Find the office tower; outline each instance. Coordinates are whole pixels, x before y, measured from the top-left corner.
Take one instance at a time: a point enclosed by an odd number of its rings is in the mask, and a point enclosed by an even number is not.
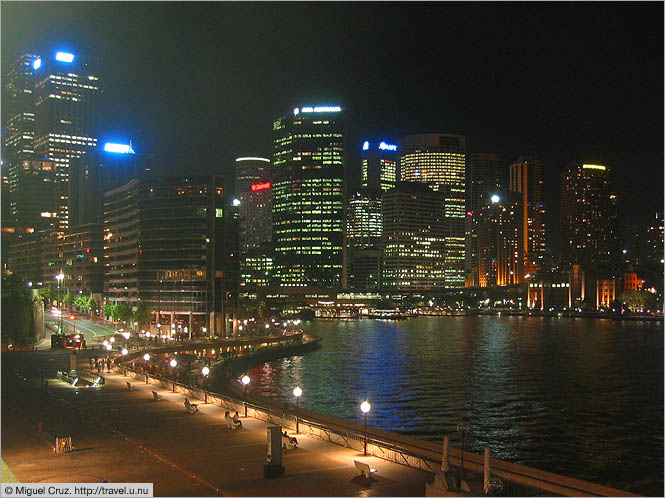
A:
[[[510,190],[521,194],[522,204],[525,208],[522,215],[523,232],[525,235],[523,239],[523,248],[525,260],[525,273],[532,275],[541,268],[546,249],[545,228],[545,216],[546,212],[543,200],[543,181],[542,176],[543,162],[535,158],[521,157],[518,161],[510,165]]]
[[[181,334],[205,334],[204,327],[213,335],[230,335],[229,318],[237,325],[239,272],[237,209],[225,194],[223,177],[202,175],[151,178],[131,181],[125,185],[104,194],[104,263],[105,267],[104,296],[108,303],[126,302],[134,305],[144,301],[162,331],[172,329]]]
[[[68,225],[69,214],[68,187],[70,161],[96,146],[96,122],[97,102],[101,89],[94,59],[77,54],[58,52],[35,59],[32,64],[34,72],[35,120],[34,151],[40,158],[45,157],[54,161],[56,165],[56,175],[60,183],[58,214],[58,229],[65,229]]]
[[[343,113],[339,106],[297,107],[292,113],[276,120],[273,125],[274,141],[273,182],[273,236],[275,251],[274,277],[276,286],[298,288],[305,292],[307,287],[322,289],[336,289],[341,287],[344,268],[343,232],[344,228],[344,183],[345,179],[344,136],[345,132]]]
[[[625,224],[620,228],[621,238],[621,256],[623,262],[627,268],[635,269],[645,262],[646,240],[646,233],[643,226],[629,224]]]
[[[496,194],[492,196],[489,203],[480,208],[478,215],[477,231],[478,235],[478,260],[479,286],[486,287],[522,284],[524,276],[524,255],[522,214],[523,208],[520,194],[511,193],[502,197]]]
[[[465,262],[466,286],[479,286],[477,260],[477,215],[480,207],[490,203],[490,197],[495,194],[503,193],[507,184],[508,165],[500,154],[494,153],[470,153],[468,164],[466,215],[465,220],[465,245],[466,249]]]
[[[386,191],[394,187],[397,180],[397,166],[398,158],[396,145],[387,143],[383,141],[373,144],[368,141],[364,141],[361,154],[361,183],[363,189]]]
[[[106,143],[101,147],[90,150],[78,158],[72,158],[70,162],[68,187],[69,209],[69,226],[73,227],[81,224],[100,223],[103,218],[103,194],[125,184],[134,179],[142,179],[150,175],[155,163],[163,162],[166,158],[160,158],[150,154],[136,154],[130,142],[129,144]]]
[[[466,142],[464,136],[448,134],[423,134],[407,136],[399,143],[401,176],[401,181],[426,183],[435,191],[443,192],[444,216],[442,222],[445,240],[445,288],[463,287],[465,283],[465,194]]]
[[[10,215],[12,219],[19,223],[21,227],[30,227],[37,230],[52,228],[57,226],[57,211],[59,203],[58,192],[58,180],[56,176],[56,169],[55,162],[51,160],[25,159],[21,160],[12,160],[8,188],[10,196]]]
[[[568,264],[580,264],[587,268],[591,265],[604,265],[616,262],[618,257],[617,224],[617,198],[612,189],[612,180],[610,168],[604,165],[571,163],[561,175],[561,235],[564,262]]]
[[[265,158],[255,157],[241,157],[236,159],[236,196],[240,203],[239,207],[241,240],[241,252],[259,248],[264,245],[271,243],[272,235],[272,202],[271,195],[272,186],[271,182],[272,178],[270,160]]]
[[[373,291],[379,290],[380,281],[382,221],[381,202],[381,191],[364,189],[349,196],[347,210],[347,218],[346,237],[348,250],[347,283],[349,288],[358,290]]]
[[[241,157],[236,159],[236,197],[239,202],[239,213],[241,266],[240,277],[240,299],[258,300],[261,288],[266,288],[270,282],[270,276],[273,270],[272,229],[272,171],[269,159],[260,157]]]
[[[444,224],[444,193],[435,191],[426,185],[411,182],[398,184],[395,188],[384,193],[382,199],[383,227],[383,267],[382,284],[386,290],[409,292],[436,290],[446,287],[445,231]]]
[[[32,53],[24,53],[19,56],[11,66],[5,78],[3,102],[7,110],[7,120],[3,127],[3,161],[5,165],[31,158],[34,153],[35,112],[34,79],[34,66],[39,57]]]

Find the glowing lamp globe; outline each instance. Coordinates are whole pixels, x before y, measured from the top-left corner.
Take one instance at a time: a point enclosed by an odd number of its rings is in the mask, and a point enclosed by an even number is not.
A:
[[[250,377],[246,375],[244,375],[241,380],[241,381],[245,386],[249,384],[250,382]]]
[[[207,376],[209,373],[209,369],[206,365],[206,367],[203,367],[201,371],[204,376]]]
[[[370,403],[367,402],[369,401],[364,401],[361,405],[360,407],[362,412],[364,413],[368,413],[370,411],[371,407]]]
[[[293,390],[293,394],[295,397],[299,397],[301,396],[303,391],[302,390],[300,387],[295,387]]]
[[[123,354],[121,355],[126,355],[128,354],[128,350],[125,348],[123,348],[121,352]]]
[[[150,360],[150,356],[147,352],[146,354],[144,354],[143,358],[145,361],[149,361]]]
[[[169,363],[171,367],[176,367],[177,365],[177,361],[174,359],[172,359]]]

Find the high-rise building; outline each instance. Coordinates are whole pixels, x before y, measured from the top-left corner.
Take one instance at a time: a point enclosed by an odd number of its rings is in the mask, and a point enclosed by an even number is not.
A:
[[[445,288],[465,287],[465,235],[466,141],[465,136],[448,134],[423,134],[408,136],[399,142],[401,177],[401,181],[426,183],[435,191],[442,192],[444,203],[444,216],[442,223],[445,242],[444,258],[445,262]]]
[[[259,157],[238,157],[236,161],[236,197],[239,202],[240,251],[241,257],[240,270],[240,300],[254,300],[258,299],[260,288],[266,288],[270,283],[270,278],[273,268],[274,253],[272,247],[272,171],[270,159]]]
[[[414,292],[441,289],[446,286],[446,275],[447,263],[445,258],[444,193],[434,191],[427,185],[410,182],[398,184],[395,188],[384,193],[382,199],[383,225],[383,241],[382,284],[385,289],[403,292]]]
[[[398,158],[396,145],[387,143],[383,141],[373,144],[368,141],[364,141],[361,154],[361,184],[363,189],[382,191],[388,190],[394,187],[397,181],[397,170]]]
[[[524,255],[522,213],[523,209],[521,197],[513,192],[502,198],[498,195],[493,195],[489,203],[480,208],[478,215],[477,231],[478,235],[478,260],[479,286],[487,287],[522,284],[524,277]]]
[[[219,176],[173,176],[130,181],[125,185],[104,194],[104,296],[107,302],[126,302],[136,306],[140,300],[145,303],[162,329],[172,328],[181,333],[204,333],[204,327],[212,334],[229,335],[229,318],[237,326],[239,282],[237,208],[225,195],[223,178]]]
[[[617,214],[617,197],[613,190],[610,168],[604,165],[576,163],[572,163],[561,175],[561,237],[563,248],[563,259],[566,264],[597,265],[605,265],[618,261]]]
[[[101,91],[95,60],[90,57],[63,52],[57,52],[51,55],[39,57],[33,60],[32,65],[34,71],[35,121],[34,150],[37,156],[53,160],[56,165],[56,173],[60,185],[58,213],[58,228],[63,229],[68,226],[69,212],[69,190],[68,186],[70,161],[80,156],[97,145],[96,131],[97,121],[97,101]]]
[[[653,264],[663,264],[664,252],[664,233],[663,210],[659,210],[652,219],[647,228],[646,235],[646,261]]]
[[[5,77],[3,102],[7,110],[7,121],[3,125],[3,164],[9,164],[27,159],[31,159],[34,153],[35,111],[34,78],[34,66],[39,57],[32,53],[24,53],[19,56],[11,66]]]
[[[507,174],[508,170],[507,163],[500,154],[494,153],[469,153],[467,184],[467,211],[465,219],[465,262],[466,286],[479,286],[477,260],[478,249],[477,242],[477,217],[480,207],[490,203],[491,196],[495,194],[502,194],[507,184]]]
[[[543,179],[542,174],[543,162],[535,158],[521,157],[518,161],[510,165],[510,191],[521,193],[523,210],[522,219],[524,237],[523,242],[523,248],[525,260],[525,273],[533,275],[540,269],[547,249],[545,236],[546,232],[545,219],[546,211],[543,199]]]
[[[31,227],[37,230],[47,229],[57,227],[58,191],[58,181],[56,174],[54,161],[50,160],[24,159],[19,161],[14,158],[10,164],[9,188],[10,200],[10,214],[13,221],[23,227]]]
[[[347,286],[351,289],[369,291],[377,291],[380,284],[381,248],[382,225],[381,190],[372,190],[364,189],[349,196],[347,208],[347,215],[346,238],[348,254],[347,275]]]
[[[275,120],[273,125],[274,141],[273,180],[272,186],[273,200],[273,237],[275,252],[274,274],[275,284],[281,287],[301,288],[336,289],[342,287],[344,268],[344,200],[345,167],[344,144],[345,129],[342,109],[338,106],[321,106],[317,107],[296,107],[291,114]]]
[[[106,143],[103,147],[92,149],[81,156],[70,161],[68,186],[69,208],[69,226],[73,227],[80,224],[101,223],[103,218],[103,194],[125,184],[134,179],[141,179],[150,175],[155,162],[160,162],[154,155],[136,154],[131,144]]]
[[[270,159],[258,157],[241,157],[236,159],[236,197],[239,201],[240,230],[241,234],[241,252],[258,249],[272,241],[272,177]]]

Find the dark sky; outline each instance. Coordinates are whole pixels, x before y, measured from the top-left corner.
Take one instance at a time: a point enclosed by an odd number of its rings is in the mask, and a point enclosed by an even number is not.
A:
[[[137,151],[186,153],[228,174],[237,155],[271,155],[271,120],[300,105],[337,104],[346,108],[350,134],[349,164],[356,179],[360,139],[367,137],[395,138],[410,132],[454,132],[466,134],[470,151],[505,153],[511,160],[524,153],[540,155],[546,162],[546,199],[555,213],[558,205],[558,174],[572,159],[607,164],[615,171],[625,221],[637,222],[663,206],[663,3],[390,3],[242,3],[2,2],[2,75],[17,53],[28,48],[45,54],[59,48],[98,56],[103,64],[104,92],[100,137],[131,137]]]

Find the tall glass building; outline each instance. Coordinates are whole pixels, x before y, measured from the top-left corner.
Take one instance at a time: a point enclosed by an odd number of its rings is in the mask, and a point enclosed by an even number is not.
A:
[[[465,287],[465,237],[466,141],[464,136],[449,134],[422,134],[407,136],[399,143],[401,176],[401,181],[424,183],[430,186],[431,190],[443,193],[444,213],[442,223],[445,242],[444,256],[445,260],[445,268],[443,275],[445,288]]]
[[[398,161],[396,145],[387,143],[383,141],[376,143],[372,143],[364,140],[361,155],[361,183],[363,189],[386,191],[394,187],[397,181],[397,167]]]
[[[95,60],[90,57],[63,52],[57,52],[36,58],[31,62],[34,72],[35,122],[34,151],[40,157],[45,157],[54,161],[56,165],[56,174],[60,183],[58,214],[59,229],[68,227],[69,216],[68,187],[70,161],[80,156],[97,145],[96,131],[97,121],[97,103],[101,90]]]
[[[275,251],[274,284],[281,287],[302,288],[336,289],[341,287],[344,267],[344,192],[345,172],[344,141],[345,129],[342,109],[338,106],[320,106],[316,107],[297,107],[288,115],[275,120],[273,125],[274,141],[273,174],[273,238]]]

